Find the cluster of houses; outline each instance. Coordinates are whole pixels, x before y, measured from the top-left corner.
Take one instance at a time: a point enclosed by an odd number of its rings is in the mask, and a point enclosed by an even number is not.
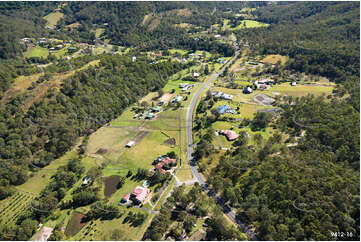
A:
[[[232,114],[236,114],[237,112],[228,105],[222,105],[218,107],[218,112],[221,114],[228,113]]]
[[[154,107],[146,109],[141,113],[138,113],[133,116],[134,119],[138,118],[139,119],[143,119],[148,120],[152,119],[157,115],[155,114],[159,112],[163,109],[159,106],[154,106]]]
[[[217,92],[212,92],[211,95],[217,98],[220,98],[226,100],[230,100],[230,102],[233,98],[233,95],[228,94],[221,92],[219,92],[215,91]]]
[[[264,90],[268,90],[271,86],[272,85],[273,85],[275,81],[273,79],[265,78],[260,78],[259,80],[255,81],[254,85],[255,84],[257,88],[257,89]]]
[[[151,170],[153,171],[158,170],[160,171],[160,173],[164,174],[168,171],[171,172],[172,170],[171,168],[176,166],[177,165],[177,161],[176,159],[172,159],[167,156],[164,155],[157,158],[153,163],[154,165],[155,163],[155,168]]]
[[[232,141],[238,138],[240,136],[237,133],[231,130],[222,130],[218,131],[218,133],[226,136],[229,141]]]
[[[193,88],[193,85],[188,83],[182,83],[180,84],[179,85],[180,89],[181,87],[181,91],[185,91],[189,90]]]

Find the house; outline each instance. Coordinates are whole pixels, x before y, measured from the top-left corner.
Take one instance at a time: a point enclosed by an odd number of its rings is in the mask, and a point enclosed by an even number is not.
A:
[[[222,64],[224,64],[226,62],[226,58],[222,58],[224,57],[217,59],[218,62]]]
[[[157,112],[161,111],[161,107],[160,106],[156,106],[152,108],[152,112]]]
[[[294,81],[291,83],[291,86],[296,86],[297,83]]]
[[[132,58],[132,62],[135,62],[136,61],[136,57],[134,55]]]
[[[178,95],[179,96],[177,96],[171,100],[173,101],[171,102],[175,103],[180,102],[183,98],[183,97]]]
[[[218,98],[222,97],[224,93],[222,92],[212,92],[211,95]]]
[[[273,79],[267,78],[261,78],[257,80],[257,83],[260,84],[264,84],[269,85],[274,84],[275,81]]]
[[[243,93],[245,94],[249,94],[253,92],[252,88],[248,87],[246,87],[243,89]]]
[[[145,117],[145,119],[151,119],[155,117],[154,113],[148,113]]]
[[[200,74],[196,72],[194,72],[193,75],[194,78],[196,78],[200,76]]]
[[[229,111],[230,107],[231,106],[226,105],[222,105],[218,107],[218,112],[221,114],[223,114],[227,112],[228,109]]]
[[[231,130],[223,130],[219,131],[219,134],[222,134],[226,136],[229,141],[230,141],[234,140],[238,138],[238,134],[235,132]]]
[[[164,167],[164,165],[168,164],[172,165],[172,166],[177,164],[177,160],[176,159],[172,159],[167,156],[160,156],[162,157],[158,157],[155,162],[157,162],[157,165],[156,163],[155,168],[159,170],[163,175],[164,173],[165,175],[166,171],[163,167]]]
[[[248,64],[253,65],[258,65],[258,63],[257,62],[249,61]]]
[[[20,41],[26,43],[31,41],[30,38],[24,38],[20,39]]]
[[[228,100],[232,100],[233,96],[233,95],[228,94],[224,94],[220,97],[223,99]]]
[[[130,194],[129,193],[127,194],[121,199],[120,203],[123,204],[128,202],[130,197]]]
[[[87,176],[83,179],[82,185],[84,186],[88,186],[87,185],[91,184],[92,180],[91,177]]]
[[[136,201],[136,202],[140,203],[144,202],[144,201],[147,197],[150,192],[151,191],[147,188],[140,186],[136,186],[132,191],[130,194],[129,198],[131,199],[135,199]]]
[[[270,87],[271,86],[263,83],[259,83],[258,81],[255,81],[255,86],[256,84],[257,89],[268,90]]]
[[[179,86],[181,88],[183,88],[189,85],[188,83],[180,83]]]
[[[217,38],[220,38],[222,36],[218,34],[213,37]]]
[[[127,148],[130,148],[135,145],[135,142],[133,141],[129,141],[126,145]]]

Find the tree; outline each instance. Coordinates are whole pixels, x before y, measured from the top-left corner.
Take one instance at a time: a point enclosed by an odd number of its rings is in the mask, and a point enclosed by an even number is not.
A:
[[[258,112],[253,120],[251,124],[251,127],[252,131],[258,131],[267,127],[269,122],[271,121],[272,116],[269,114],[265,112]]]

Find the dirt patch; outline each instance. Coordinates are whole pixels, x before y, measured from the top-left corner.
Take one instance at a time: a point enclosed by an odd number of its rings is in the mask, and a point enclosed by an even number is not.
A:
[[[83,222],[83,217],[84,219],[85,215],[75,211],[72,217],[69,221],[65,230],[65,235],[68,236],[73,236],[77,234],[87,223],[88,222]]]
[[[162,143],[165,145],[168,145],[172,147],[174,147],[176,145],[176,141],[175,138],[171,138],[166,140]]]
[[[148,30],[151,31],[152,31],[159,26],[160,22],[160,19],[158,18],[156,18],[152,20],[148,27]]]
[[[270,105],[276,100],[266,95],[262,94],[259,94],[254,97],[254,101],[263,105]]]
[[[173,96],[173,94],[168,93],[164,93],[166,94],[163,94],[161,98],[159,100],[164,102],[165,103],[169,102],[169,101]]]
[[[103,148],[101,148],[97,150],[96,153],[97,154],[103,154],[107,153],[108,150]]]
[[[114,193],[116,192],[118,183],[119,183],[120,179],[120,177],[118,176],[112,176],[104,178],[104,182],[105,186],[104,191],[104,195],[108,198]]]

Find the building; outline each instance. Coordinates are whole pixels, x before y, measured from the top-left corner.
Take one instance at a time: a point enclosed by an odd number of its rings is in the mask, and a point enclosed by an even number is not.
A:
[[[130,148],[135,145],[135,141],[129,141],[126,145],[127,148]]]
[[[218,112],[221,114],[223,114],[227,112],[228,109],[229,111],[230,107],[231,106],[226,105],[222,105],[218,107]]]
[[[257,83],[260,84],[264,84],[269,85],[274,84],[275,81],[273,79],[267,78],[261,78],[257,80]]]
[[[135,62],[136,61],[136,57],[134,55],[132,58],[132,62]]]
[[[189,83],[180,83],[179,86],[181,88],[183,88],[189,85]]]
[[[224,94],[220,97],[223,99],[228,100],[232,100],[233,98],[233,96],[229,94]]]
[[[87,185],[91,184],[92,180],[91,177],[87,176],[83,179],[82,185],[84,186],[88,186]]]
[[[221,35],[218,34],[213,37],[217,38],[221,38]]]
[[[136,186],[132,191],[130,194],[129,198],[131,199],[135,199],[135,201],[139,203],[143,203],[144,201],[147,197],[150,191],[149,189],[141,186]]]
[[[155,166],[155,168],[159,170],[162,174],[165,174],[166,172],[166,170],[162,167],[166,164],[176,165],[177,164],[177,160],[176,159],[172,159],[167,156],[162,156],[157,158],[156,162],[158,162]]]
[[[271,86],[263,83],[259,83],[258,81],[255,81],[255,86],[256,84],[257,89],[268,90],[270,87]]]
[[[160,112],[161,111],[161,107],[160,106],[156,106],[152,108],[152,112]]]
[[[120,202],[121,204],[128,203],[130,196],[129,192],[128,194],[127,194],[122,198]]]
[[[291,86],[296,86],[297,84],[294,80],[291,84]]]
[[[171,102],[175,103],[179,102],[184,98],[181,96],[177,96],[171,100],[173,101]]]
[[[250,87],[246,87],[243,89],[243,93],[245,94],[249,94],[253,92],[252,88]]]
[[[154,113],[148,113],[145,117],[145,119],[151,119],[155,117]]]
[[[229,141],[230,141],[234,140],[238,138],[238,134],[235,132],[231,130],[223,130],[219,131],[219,134],[222,134],[226,136]]]
[[[194,78],[196,78],[200,76],[200,74],[196,72],[194,72],[193,75]]]

